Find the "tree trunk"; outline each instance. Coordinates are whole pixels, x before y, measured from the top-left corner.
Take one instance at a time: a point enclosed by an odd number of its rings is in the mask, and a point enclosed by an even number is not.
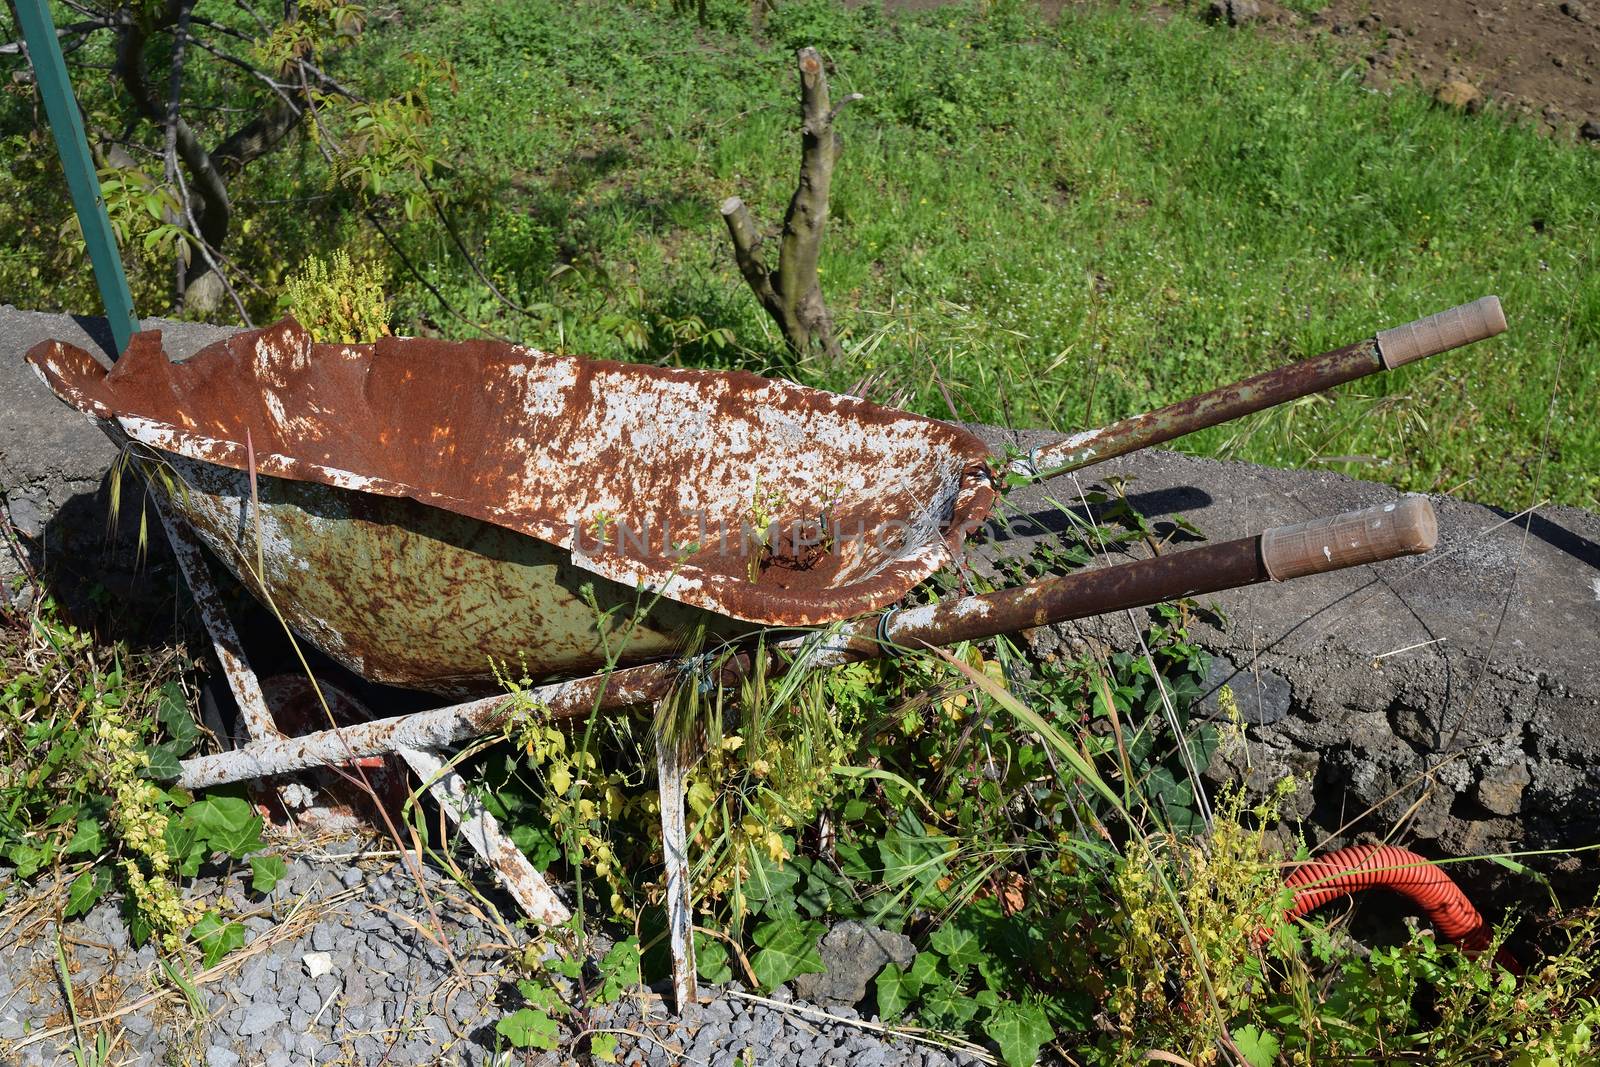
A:
[[[776,270],[770,270],[762,253],[763,238],[749,209],[737,195],[720,205],[742,276],[780,329],[791,353],[799,360],[818,348],[832,360],[843,358],[817,276],[821,244],[826,227],[832,174],[844,144],[832,125],[840,110],[861,95],[853,93],[832,107],[822,57],[809,46],[797,53],[801,94],[802,142],[800,177],[784,218]]]

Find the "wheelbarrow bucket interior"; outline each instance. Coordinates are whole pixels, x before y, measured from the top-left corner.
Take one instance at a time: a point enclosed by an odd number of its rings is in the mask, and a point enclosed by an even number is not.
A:
[[[153,449],[228,468],[415,501],[519,532],[571,552],[573,564],[606,578],[747,623],[815,626],[889,605],[950,560],[964,534],[983,522],[993,501],[986,446],[960,427],[750,373],[685,370],[554,355],[504,343],[387,338],[373,344],[319,344],[291,317],[269,328],[239,333],[179,363],[167,359],[158,331],[140,333],[110,372],[83,350],[55,340],[35,347],[27,357],[58,396],[84,413],[119,424],[129,438]]]

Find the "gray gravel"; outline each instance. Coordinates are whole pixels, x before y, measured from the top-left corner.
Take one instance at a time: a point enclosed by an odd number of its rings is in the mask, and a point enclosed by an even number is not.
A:
[[[797,999],[783,986],[764,999],[779,1002],[773,1006],[745,996],[737,983],[726,987],[702,987],[703,1005],[674,1016],[657,997],[627,997],[592,1014],[587,1024],[594,1031],[614,1031],[618,1037],[619,1061],[631,1067],[664,1067],[681,1064],[707,1064],[713,1067],[834,1067],[952,1067],[983,1062],[973,1057],[874,1031],[876,1016],[864,1018],[853,1008],[837,1006],[819,1007]]]
[[[548,1064],[588,1062],[584,1040],[555,1053],[499,1058],[495,1023],[521,1004],[502,944],[529,942],[528,930],[505,928],[488,917],[492,909],[440,872],[427,873],[427,901],[395,856],[364,856],[347,842],[310,850],[301,844],[284,848],[289,873],[268,898],[250,891],[248,866],[225,877],[198,878],[187,892],[247,926],[247,945],[225,959],[222,973],[197,985],[194,1009],[163,975],[153,947],[132,948],[118,902],[106,901],[60,930],[85,1043],[91,1048],[99,1031],[114,1041],[109,1063],[160,1063],[200,1067],[287,1067],[291,1064]],[[772,996],[784,1007],[764,1006],[731,988],[703,990],[709,1001],[677,1018],[651,992],[639,990],[616,1003],[568,1018],[568,1034],[617,1029],[622,1063],[643,1065],[751,1063],[771,1066],[945,1067],[971,1061],[858,1025],[852,1008],[811,1009],[782,988]],[[24,893],[7,894],[8,915],[25,917],[0,927],[0,1065],[71,1064],[74,1041],[58,971],[53,901],[26,915]],[[450,955],[422,931],[435,931],[433,913]]]
[[[419,931],[432,928],[431,914],[408,873],[384,880],[397,861],[353,856],[347,844],[321,856],[289,858],[287,876],[267,899],[248,891],[248,867],[227,878],[198,878],[187,895],[216,902],[247,927],[247,947],[227,958],[226,974],[196,987],[204,1012],[197,1012],[173,995],[120,1015],[103,1029],[117,1040],[110,1062],[189,1064],[222,1067],[318,1063],[481,1064],[493,1061],[494,1024],[506,1010],[495,1002],[505,984],[501,952],[488,946],[506,940],[460,886],[433,872],[425,880],[455,961]],[[55,961],[56,932],[51,921],[17,924],[0,943],[0,1064],[71,1064],[72,1034],[29,1040],[68,1021]],[[116,902],[103,902],[80,920],[68,921],[62,929],[79,1017],[83,1020],[127,1008],[156,991],[171,991],[151,946],[133,950]],[[326,953],[327,972],[312,978],[307,955]],[[92,1045],[96,1027],[85,1027],[86,1043]]]

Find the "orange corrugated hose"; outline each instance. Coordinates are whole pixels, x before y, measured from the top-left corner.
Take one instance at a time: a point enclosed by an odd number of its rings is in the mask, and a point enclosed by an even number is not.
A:
[[[1357,845],[1333,851],[1303,863],[1284,882],[1294,893],[1293,903],[1284,916],[1290,922],[1327,903],[1361,889],[1386,888],[1404,895],[1424,911],[1439,933],[1473,956],[1488,948],[1492,939],[1490,927],[1451,878],[1439,867],[1412,851],[1388,845]],[[1519,962],[1502,947],[1496,954],[1496,961],[1514,973],[1523,972]]]

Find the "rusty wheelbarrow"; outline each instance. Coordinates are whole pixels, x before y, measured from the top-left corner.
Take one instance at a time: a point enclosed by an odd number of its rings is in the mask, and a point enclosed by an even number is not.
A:
[[[219,558],[305,638],[364,678],[456,697],[495,690],[492,662],[523,666],[535,676],[583,675],[607,663],[604,616],[652,602],[617,657],[626,664],[671,657],[694,627],[730,639],[764,626],[819,626],[884,609],[957,556],[963,540],[987,519],[1002,477],[1040,477],[1088,465],[1499,332],[1505,327],[1497,299],[1488,297],[1377,337],[1012,459],[996,460],[978,438],[958,426],[751,374],[668,369],[546,354],[503,344],[390,338],[373,345],[321,345],[292,320],[232,337],[178,364],[166,359],[158,333],[140,333],[110,373],[80,348],[52,341],[26,356],[60,398],[152,454],[184,489],[170,504]],[[1377,558],[1395,547],[1377,536],[1353,548],[1331,544],[1326,560],[1263,560],[1262,576],[1281,577]],[[973,600],[963,610],[998,632],[1047,621]],[[1146,584],[1137,595],[1157,600],[1194,591],[1187,579],[1169,591]],[[1141,572],[1118,569],[1097,578],[1103,588],[1132,581]],[[1044,596],[1042,584],[1011,596],[1017,606]]]
[[[903,610],[894,607],[915,585],[956,558],[964,540],[986,520],[1003,484],[1070,471],[1504,331],[1498,300],[1490,296],[1375,337],[1016,457],[996,458],[964,428],[741,372],[686,371],[551,355],[499,343],[388,339],[373,345],[316,345],[295,321],[234,336],[178,364],[165,357],[158,333],[139,334],[111,372],[75,346],[46,341],[26,356],[55,393],[163,470],[167,529],[253,737],[242,749],[187,760],[179,784],[193,789],[394,754],[402,755],[534,918],[559,923],[568,913],[438,754],[449,745],[499,729],[518,706],[503,694],[429,711],[281,737],[212,587],[193,534],[297,632],[363,678],[455,696],[494,691],[496,661],[567,679],[521,694],[556,719],[662,699],[687,676],[678,656],[690,631],[729,640],[731,649],[703,670],[702,683],[736,680],[755,654],[738,640],[762,628],[837,626],[774,642],[812,666],[883,654],[894,647],[947,644],[1171,599],[1423,552],[1437,539],[1431,506],[1419,497],[1190,550]],[[683,808],[683,754],[657,744],[670,922],[679,1003],[694,996]]]

